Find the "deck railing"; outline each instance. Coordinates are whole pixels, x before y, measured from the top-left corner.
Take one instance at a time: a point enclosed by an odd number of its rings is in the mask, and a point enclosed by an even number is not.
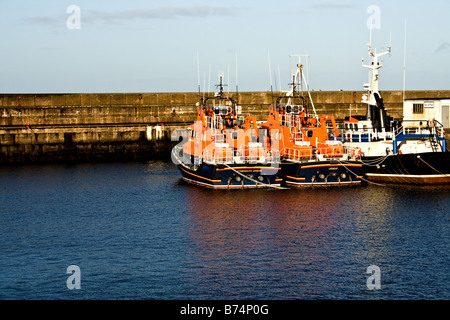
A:
[[[203,151],[203,161],[212,164],[257,164],[280,163],[280,154],[279,150],[273,149],[268,150],[263,147],[261,143],[251,143],[248,145],[241,145],[239,148],[235,149],[224,143],[215,143],[213,148]]]

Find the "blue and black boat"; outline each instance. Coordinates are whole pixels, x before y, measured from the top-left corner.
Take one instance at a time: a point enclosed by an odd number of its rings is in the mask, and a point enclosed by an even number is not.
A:
[[[280,188],[282,183],[279,149],[267,143],[267,137],[271,135],[270,131],[259,130],[255,118],[250,116],[242,116],[235,100],[230,97],[224,97],[222,79],[219,86],[220,90],[214,97],[202,98],[197,107],[198,114],[197,121],[187,129],[182,141],[172,149],[172,159],[177,165],[182,175],[183,181],[205,187],[217,189]]]
[[[264,129],[277,129],[280,133],[280,139],[279,146],[280,150],[283,184],[290,187],[341,186],[360,185],[363,177],[362,166],[358,149],[343,146],[342,142],[336,139],[339,134],[334,117],[330,115],[324,115],[318,116],[315,110],[313,102],[309,94],[312,110],[311,114],[306,98],[297,90],[297,83],[303,79],[305,81],[302,71],[302,66],[299,62],[297,66],[297,71],[293,77],[292,89],[284,95],[278,97],[275,104],[271,109],[268,121],[259,126]],[[327,127],[331,122],[331,128]]]
[[[444,134],[444,129],[441,123],[435,119],[394,119],[388,115],[378,88],[379,74],[378,70],[383,66],[379,58],[391,52],[390,46],[387,51],[377,53],[372,50],[371,44],[367,44],[370,58],[369,65],[362,65],[369,69],[370,82],[364,85],[367,93],[363,95],[362,101],[367,107],[365,116],[354,116],[346,118],[340,139],[345,146],[360,149],[365,179],[374,182],[409,184],[450,184],[450,154]],[[404,116],[408,113],[404,101],[403,106]]]

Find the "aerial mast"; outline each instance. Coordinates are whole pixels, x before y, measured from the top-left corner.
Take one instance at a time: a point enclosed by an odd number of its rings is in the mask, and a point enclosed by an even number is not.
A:
[[[364,59],[362,59],[363,67],[369,69],[369,82],[364,84],[364,87],[367,91],[368,95],[363,95],[363,100],[362,102],[367,104],[367,109],[366,113],[367,117],[367,120],[372,120],[373,111],[377,110],[382,113],[384,108],[383,107],[382,99],[381,99],[379,91],[379,70],[382,66],[382,61],[379,59],[383,56],[391,53],[391,40],[390,38],[388,49],[377,54],[376,50],[373,50],[371,42],[371,31],[370,33],[370,42],[367,44],[369,56],[369,64],[367,65],[364,64]],[[385,129],[384,117],[380,116],[380,122],[379,127],[383,132]],[[378,108],[374,109],[375,105]]]
[[[308,94],[314,113],[315,118],[319,121],[319,118],[315,109],[314,103],[311,96],[309,88],[309,85],[305,77],[303,70],[303,66],[301,63],[301,57],[305,57],[309,58],[309,55],[306,54],[302,55],[296,54],[298,55],[290,55],[290,57],[292,56],[296,56],[300,59],[298,61],[296,75],[295,73],[294,80],[293,91],[292,91],[286,95],[290,96],[288,95],[293,95],[295,92],[295,84],[298,80],[299,76],[301,81],[302,79],[305,83]],[[301,85],[301,90],[303,90],[303,88]]]
[[[369,83],[364,84],[365,89],[369,92],[369,97],[363,102],[367,103],[371,105],[376,105],[376,100],[375,95],[379,95],[379,87],[378,83],[379,79],[379,70],[382,66],[382,61],[379,60],[383,56],[391,53],[391,42],[389,46],[386,51],[378,53],[372,49],[372,45],[370,41],[367,45],[368,49],[369,57],[369,65],[362,65],[369,70]],[[364,59],[361,60],[364,64]]]

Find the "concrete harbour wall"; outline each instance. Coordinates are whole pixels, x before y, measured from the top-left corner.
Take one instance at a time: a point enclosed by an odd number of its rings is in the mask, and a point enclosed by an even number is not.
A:
[[[0,94],[0,163],[18,163],[60,161],[123,160],[140,159],[170,159],[170,150],[177,141],[171,141],[172,133],[177,129],[184,128],[196,119],[196,104],[200,98],[198,93],[103,93],[99,94]],[[310,93],[317,113],[334,115],[336,119],[343,119],[349,115],[365,115],[365,106],[361,103],[363,91],[317,91]],[[259,120],[264,120],[268,112],[268,106],[274,102],[279,93],[275,92],[242,92],[229,94],[242,106],[242,115],[252,114]],[[401,91],[386,91],[381,93],[390,115],[396,118],[402,118],[403,95]],[[446,91],[406,91],[407,99],[420,98],[450,98],[450,90]]]

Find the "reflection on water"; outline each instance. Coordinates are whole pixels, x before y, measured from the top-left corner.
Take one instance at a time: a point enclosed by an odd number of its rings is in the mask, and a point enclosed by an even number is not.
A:
[[[449,221],[450,187],[364,186],[330,189],[325,188],[292,190],[211,190],[184,184],[172,163],[153,162],[149,163],[121,163],[8,167],[0,168],[0,230],[4,238],[0,244],[2,277],[0,283],[0,298],[166,299],[449,299]],[[72,293],[65,286],[65,268],[71,264],[79,264],[83,274],[82,290]],[[367,269],[372,264],[381,268],[382,290],[369,291],[366,285]]]
[[[223,280],[221,289],[226,297],[238,293],[247,298],[287,298],[354,298],[387,297],[407,298],[406,290],[413,287],[410,280],[403,282],[396,281],[413,272],[429,278],[439,278],[443,281],[432,284],[444,290],[440,294],[448,296],[446,273],[436,268],[431,261],[435,261],[442,266],[447,257],[448,244],[448,223],[447,208],[450,203],[448,187],[427,187],[419,189],[393,186],[385,187],[371,186],[339,189],[261,190],[218,192],[186,186],[187,198],[194,200],[187,203],[190,215],[189,225],[190,236],[195,244],[193,253],[207,272],[201,273],[200,283],[210,284],[211,278],[220,274]],[[377,293],[368,292],[366,285],[366,268],[373,264],[378,265],[383,272],[385,289]],[[417,270],[418,265],[408,260],[411,258],[422,260],[423,268]],[[415,292],[417,297],[430,298],[429,292]],[[428,242],[432,244],[434,254],[428,254]],[[430,225],[430,219],[435,220],[434,227]],[[276,291],[266,290],[271,287],[276,287]],[[241,285],[232,287],[236,282]],[[427,225],[430,229],[422,230]],[[244,284],[252,287],[251,291]],[[447,241],[441,242],[443,236]]]

